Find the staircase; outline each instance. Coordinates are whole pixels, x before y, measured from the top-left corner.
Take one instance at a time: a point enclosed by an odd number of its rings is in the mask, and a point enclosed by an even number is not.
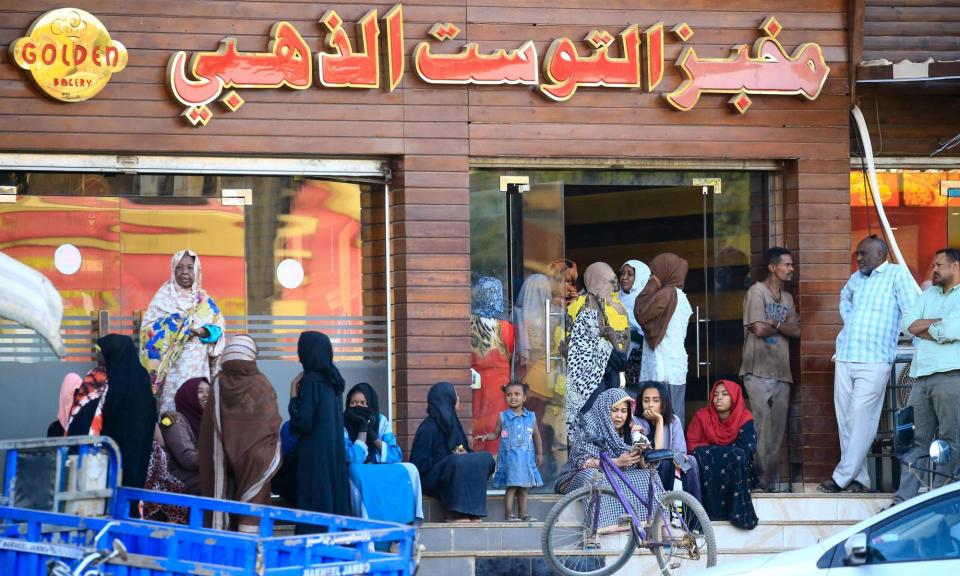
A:
[[[421,543],[426,546],[418,576],[547,576],[555,574],[543,558],[541,551],[542,522],[521,523],[504,521],[502,495],[491,495],[488,500],[488,518],[481,524],[453,524],[439,523],[444,514],[437,501],[425,498],[424,505],[426,520],[421,529]],[[718,551],[718,565],[803,547],[828,537],[876,513],[891,500],[890,494],[829,494],[813,493],[754,494],[754,504],[761,523],[752,531],[732,527],[728,522],[714,522]],[[655,558],[646,551],[638,551],[620,573],[639,576],[659,573]],[[530,494],[527,512],[542,521],[559,496],[551,494]],[[699,571],[694,566],[688,572]]]

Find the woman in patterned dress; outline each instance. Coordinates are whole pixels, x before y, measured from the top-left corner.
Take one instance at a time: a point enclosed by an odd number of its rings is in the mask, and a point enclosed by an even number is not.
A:
[[[757,485],[758,477],[754,460],[757,447],[756,434],[752,414],[745,406],[740,385],[729,380],[718,380],[713,387],[710,405],[697,411],[690,424],[687,434],[688,449],[699,463],[702,494],[701,502],[712,520],[728,520],[735,526],[751,530],[759,523],[750,494],[751,489]]]
[[[601,453],[605,452],[624,473],[630,482],[641,494],[647,495],[654,470],[643,468],[643,457],[632,447],[631,432],[630,396],[622,389],[614,388],[600,393],[590,409],[581,419],[580,429],[582,433],[580,440],[572,444],[569,458],[557,480],[556,491],[563,495],[588,485],[599,467]],[[616,530],[620,519],[627,511],[614,497],[603,496],[601,502],[600,527],[602,531]],[[629,490],[624,490],[641,522],[647,520],[647,510]]]
[[[159,395],[161,412],[175,410],[174,396],[182,383],[190,379],[202,377],[212,382],[219,368],[219,358],[224,348],[224,319],[215,301],[201,288],[202,276],[199,255],[189,250],[181,250],[174,255],[171,262],[171,277],[156,293],[143,317],[140,338],[140,362],[149,373],[154,394]]]

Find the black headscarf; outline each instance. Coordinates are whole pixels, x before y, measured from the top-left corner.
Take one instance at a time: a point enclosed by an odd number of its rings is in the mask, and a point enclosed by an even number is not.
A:
[[[428,418],[433,419],[444,436],[447,448],[453,453],[459,445],[470,451],[463,429],[456,413],[457,394],[453,384],[446,382],[439,382],[431,387],[428,393]]]
[[[148,373],[139,362],[138,349],[129,336],[115,334],[109,334],[97,340],[107,371],[109,387],[104,400],[102,434],[115,440],[120,447],[123,473],[122,486],[143,487],[145,480],[151,451],[154,428],[157,418],[157,410]]]
[[[375,390],[367,382],[361,382],[351,388],[346,396],[347,407],[344,412],[344,424],[351,441],[355,441],[359,433],[365,430],[358,424],[359,419],[350,415],[361,416],[368,421],[367,431],[367,443],[371,442],[379,436],[379,428],[380,414],[378,396]],[[350,399],[358,392],[362,393],[367,403],[367,408],[357,407],[349,407]],[[369,450],[366,462],[373,462],[376,455],[373,450]]]
[[[326,378],[331,383],[336,394],[342,394],[345,386],[345,381],[333,361],[333,349],[331,341],[325,334],[315,331],[308,331],[301,334],[298,343],[298,357],[304,369],[304,378],[306,379],[310,373],[316,373]]]

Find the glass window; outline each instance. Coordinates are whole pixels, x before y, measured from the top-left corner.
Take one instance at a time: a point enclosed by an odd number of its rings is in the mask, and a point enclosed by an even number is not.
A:
[[[67,361],[61,363],[33,332],[0,320],[0,362],[13,363],[22,381],[48,380],[58,385],[66,371],[85,372],[92,358],[92,340],[97,333],[116,332],[137,336],[138,316],[146,310],[160,286],[170,278],[171,256],[186,247],[200,255],[203,288],[212,296],[225,316],[228,334],[249,333],[260,344],[262,368],[277,388],[284,411],[290,379],[298,372],[297,339],[304,330],[318,330],[331,336],[337,361],[349,383],[367,381],[381,392],[381,404],[387,406],[386,335],[383,188],[375,185],[307,177],[143,174],[79,174],[19,172],[0,174],[0,185],[17,186],[17,202],[0,204],[0,250],[48,277],[63,297]],[[23,434],[6,434],[0,426],[0,438]]]
[[[952,559],[960,559],[960,494],[953,495],[925,504],[894,518],[881,527],[871,530],[868,535],[868,564],[874,564],[911,561],[926,561]]]

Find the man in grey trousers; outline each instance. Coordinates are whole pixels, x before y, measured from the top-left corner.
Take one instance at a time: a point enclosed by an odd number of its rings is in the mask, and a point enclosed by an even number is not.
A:
[[[794,266],[790,250],[774,246],[767,251],[768,275],[764,281],[755,283],[747,292],[743,303],[744,346],[740,373],[747,391],[757,430],[757,456],[760,478],[759,490],[774,492],[779,490],[780,450],[788,417],[790,386],[792,381],[788,338],[798,338],[800,334],[799,319],[793,297],[784,288],[785,282],[793,280]]]
[[[960,249],[946,248],[938,251],[934,262],[933,285],[924,292],[903,320],[903,328],[919,340],[909,374],[916,379],[907,404],[913,407],[915,428],[914,442],[910,451],[903,459],[914,464],[920,456],[926,454],[935,432],[939,429],[939,437],[950,445],[951,457],[947,463],[938,467],[941,473],[956,475],[960,461],[960,374],[960,271]],[[902,469],[900,487],[894,498],[895,503],[911,498],[918,493],[919,479],[916,472],[904,465]],[[946,476],[935,476],[934,488],[951,481]]]

